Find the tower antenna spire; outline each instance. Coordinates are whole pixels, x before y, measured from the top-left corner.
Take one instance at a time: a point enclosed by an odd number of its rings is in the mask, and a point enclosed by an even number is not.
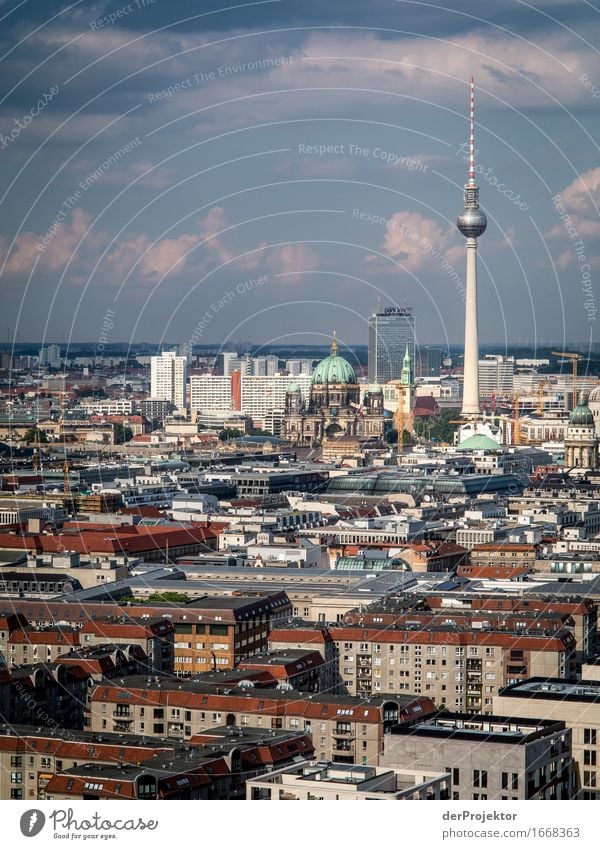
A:
[[[470,85],[470,126],[469,149],[469,185],[475,185],[475,158],[474,135],[474,131],[475,123],[474,119],[475,111],[475,89],[474,78],[471,76]]]

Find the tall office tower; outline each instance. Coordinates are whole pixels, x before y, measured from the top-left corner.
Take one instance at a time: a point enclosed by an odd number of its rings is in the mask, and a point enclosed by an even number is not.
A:
[[[490,397],[494,394],[509,394],[513,392],[514,367],[515,363],[514,357],[510,357],[499,355],[486,355],[483,359],[479,360],[478,367],[479,393],[481,397]]]
[[[270,355],[266,357],[266,375],[275,375],[279,373],[279,358],[274,355]]]
[[[168,351],[159,356],[151,356],[151,398],[169,401],[179,409],[186,408],[186,379],[187,375],[186,358],[177,356],[176,351]]]
[[[258,376],[267,376],[267,364],[266,357],[256,357],[252,359],[252,374]]]
[[[219,375],[227,376],[231,374],[235,369],[238,362],[238,356],[236,352],[225,351],[218,354],[215,360],[215,367]]]
[[[485,232],[488,220],[478,204],[479,189],[475,181],[474,146],[474,81],[472,77],[470,87],[470,126],[469,149],[469,176],[464,188],[464,208],[457,219],[457,228],[466,238],[467,260],[464,349],[464,373],[462,415],[480,414],[478,369],[479,357],[477,301],[477,238]]]
[[[407,348],[411,361],[415,362],[415,320],[410,307],[390,307],[381,312],[372,314],[369,318],[368,327],[368,378],[370,382],[385,383],[392,380],[400,379],[404,358]]]

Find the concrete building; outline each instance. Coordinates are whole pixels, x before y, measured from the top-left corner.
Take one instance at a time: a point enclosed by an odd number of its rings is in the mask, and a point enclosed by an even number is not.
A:
[[[380,763],[382,767],[422,769],[447,773],[451,782],[451,798],[457,800],[497,800],[548,799],[572,799],[574,774],[571,747],[571,731],[562,721],[485,716],[457,713],[442,713],[429,719],[391,729]]]
[[[348,801],[371,800],[437,800],[449,798],[449,780],[447,774],[426,768],[421,770],[405,769],[387,769],[371,766],[354,766],[317,762],[306,765],[297,765],[277,770],[247,782],[247,800],[337,800]]]
[[[203,375],[191,375],[190,380],[190,405],[192,410],[203,411],[229,411],[233,409],[232,403],[232,380],[230,376]]]
[[[158,356],[152,356],[151,361],[151,394],[152,398],[165,400],[170,402],[178,409],[184,409],[187,405],[186,391],[187,373],[187,358],[177,356],[176,351],[167,351]]]
[[[574,799],[600,799],[600,783],[598,776],[600,765],[600,683],[596,681],[580,681],[576,683],[569,683],[556,677],[552,678],[535,677],[530,680],[512,684],[502,689],[494,699],[494,712],[507,716],[530,717],[543,717],[547,720],[562,721],[572,732],[572,748],[575,770]]]
[[[530,632],[502,631],[491,628],[478,630],[454,625],[424,625],[416,621],[414,625],[406,624],[404,628],[332,626],[330,633],[337,647],[340,678],[351,695],[366,696],[380,692],[406,692],[422,694],[453,711],[464,710],[488,714],[493,712],[493,698],[506,684],[535,675],[573,679],[575,671],[575,638],[567,628],[541,635],[534,627]]]
[[[411,307],[387,307],[383,312],[373,313],[368,319],[368,379],[370,383],[387,383],[393,380],[400,380],[403,366],[403,361],[408,347],[411,362],[415,363],[415,321]]]
[[[513,389],[513,379],[515,362],[513,357],[508,357],[500,355],[486,355],[484,358],[479,360],[478,367],[479,389],[481,397],[489,398],[493,395],[506,395],[512,393]]]
[[[184,681],[177,684],[162,680],[153,681],[143,676],[129,676],[122,685],[102,683],[91,689],[86,709],[88,727],[97,733],[121,731],[154,737],[188,740],[222,723],[230,727],[258,727],[268,733],[272,730],[302,731],[312,736],[316,757],[337,763],[377,765],[384,746],[384,735],[393,725],[436,713],[432,699],[405,694],[368,699],[317,693],[307,695],[293,690],[249,686],[242,681],[224,686],[217,681]]]

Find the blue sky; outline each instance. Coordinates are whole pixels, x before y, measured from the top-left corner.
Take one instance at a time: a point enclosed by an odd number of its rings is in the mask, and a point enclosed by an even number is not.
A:
[[[379,304],[413,305],[419,341],[444,345],[463,338],[464,244],[453,223],[462,206],[469,77],[476,78],[480,201],[488,216],[488,230],[480,241],[480,341],[540,344],[594,338],[600,257],[599,200],[600,12],[590,2],[461,2],[452,5],[387,0],[229,4],[155,1],[62,3],[0,2],[0,46],[3,68],[0,113],[0,252],[3,304],[2,342],[14,331],[18,340],[97,341],[107,309],[112,311],[111,341],[172,340],[219,343],[238,338],[262,343],[321,342],[335,329],[344,344],[366,343],[366,317]]]

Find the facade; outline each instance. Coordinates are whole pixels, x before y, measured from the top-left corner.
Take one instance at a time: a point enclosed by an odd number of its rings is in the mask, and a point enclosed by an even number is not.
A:
[[[241,379],[241,411],[253,420],[256,426],[263,426],[267,418],[275,412],[284,412],[286,404],[286,394],[290,381],[289,377],[277,374],[269,375],[243,375]],[[298,375],[295,379],[295,384],[298,388],[302,402],[306,402],[310,395],[311,378],[307,375]]]
[[[232,376],[202,375],[191,375],[190,380],[190,405],[192,410],[201,411],[211,410],[228,411],[233,410],[232,385]]]
[[[587,404],[587,397],[582,393],[579,398],[579,402],[570,415],[565,441],[565,466],[568,468],[597,469],[599,464],[599,440],[596,434],[593,415]]]
[[[400,379],[405,353],[408,348],[411,361],[415,363],[415,320],[410,307],[388,307],[381,313],[374,313],[369,317],[368,326],[368,378],[371,383],[385,383]]]
[[[574,777],[571,747],[571,731],[562,721],[525,719],[453,713],[442,713],[433,718],[391,729],[380,763],[382,767],[424,769],[448,773],[451,784],[451,798],[455,800],[497,800],[550,799],[560,800],[572,798]]]
[[[384,735],[392,725],[435,714],[435,707],[431,699],[404,694],[370,699],[317,693],[307,695],[288,689],[278,690],[245,685],[243,681],[225,687],[199,681],[174,683],[149,680],[142,676],[129,676],[122,685],[104,682],[91,689],[86,707],[86,728],[96,733],[124,731],[150,737],[190,740],[218,725],[260,728],[266,733],[283,729],[311,735],[316,757],[337,763],[377,765],[384,748]]]
[[[327,444],[337,439],[352,440],[357,448],[361,440],[374,439],[380,442],[383,438],[385,429],[382,387],[375,382],[364,395],[353,368],[347,360],[339,355],[337,343],[334,337],[330,356],[320,362],[313,373],[308,403],[304,399],[297,378],[287,386],[285,403],[284,437],[288,440],[298,445],[313,446]]]
[[[178,357],[175,351],[167,351],[158,356],[151,357],[151,394],[152,398],[165,400],[170,402],[178,409],[186,408],[187,357]]]
[[[406,624],[405,628],[373,627],[331,627],[330,633],[337,647],[340,678],[350,694],[367,697],[372,694],[409,692],[429,697],[439,706],[444,706],[450,710],[492,713],[494,696],[507,684],[535,675],[573,679],[575,670],[575,639],[572,633],[565,629],[541,635],[533,628],[528,632],[462,628],[453,624],[446,625]]]
[[[494,711],[506,716],[537,717],[564,722],[572,732],[572,746],[575,774],[574,799],[600,799],[600,683],[596,681],[582,681],[570,683],[558,678],[552,679],[537,677],[524,682],[516,683],[506,687],[494,698]]]
[[[512,393],[513,389],[514,363],[514,357],[508,357],[500,355],[486,355],[484,359],[480,359],[478,366],[479,386],[480,396],[488,398],[494,395]]]

